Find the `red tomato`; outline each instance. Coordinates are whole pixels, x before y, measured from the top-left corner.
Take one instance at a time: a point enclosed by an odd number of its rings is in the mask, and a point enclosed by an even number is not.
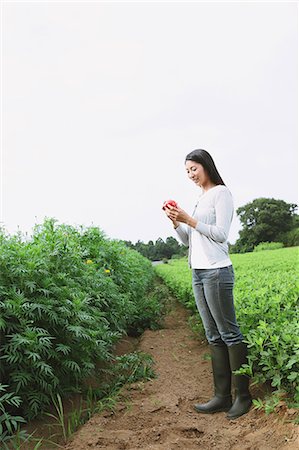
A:
[[[169,206],[178,207],[177,203],[173,200],[168,200],[164,202],[163,205],[162,209],[165,210],[166,206],[168,208]]]

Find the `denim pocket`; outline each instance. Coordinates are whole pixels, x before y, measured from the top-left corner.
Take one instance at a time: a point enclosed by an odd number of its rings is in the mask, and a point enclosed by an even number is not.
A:
[[[218,278],[220,270],[219,268],[214,268],[216,269],[204,269],[204,273],[202,275],[203,278],[206,279],[214,279]]]
[[[216,269],[193,269],[192,272],[192,277],[194,281],[211,280],[217,279],[217,278],[219,275],[219,268],[214,268]]]
[[[220,276],[223,280],[224,281],[229,281],[230,279],[234,281],[235,276],[234,274],[234,270],[232,265],[231,265],[229,266],[228,266],[220,268]]]

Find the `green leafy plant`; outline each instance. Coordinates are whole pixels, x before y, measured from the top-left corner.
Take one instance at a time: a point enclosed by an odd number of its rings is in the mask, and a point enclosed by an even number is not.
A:
[[[27,432],[18,430],[20,425],[26,422],[23,417],[14,415],[11,411],[15,408],[19,407],[21,403],[21,398],[12,393],[6,392],[7,385],[0,384],[0,440],[1,448],[5,449],[9,449],[9,444],[12,444],[14,434],[18,433],[18,441],[25,441],[27,437]]]
[[[157,327],[161,317],[162,307],[155,295],[147,295],[152,286],[155,274],[151,262],[135,251],[130,249],[122,242],[108,239],[98,227],[75,227],[63,224],[57,225],[57,220],[46,218],[44,223],[35,225],[31,238],[24,239],[20,232],[13,236],[6,235],[4,231],[0,231],[0,372],[2,383],[7,385],[7,395],[21,400],[14,406],[17,412],[16,417],[32,419],[47,409],[54,399],[63,398],[71,393],[81,391],[85,379],[95,373],[96,363],[104,367],[111,363],[114,345],[123,334],[136,330],[140,333],[147,327]],[[12,421],[7,421],[6,437],[17,429]],[[6,414],[11,414],[6,400],[5,407]],[[99,376],[105,378],[104,368]]]
[[[265,396],[267,397],[263,400],[259,398],[257,399],[253,399],[253,405],[255,409],[259,410],[263,410],[266,414],[267,415],[274,412],[281,402],[281,398],[284,394],[282,391],[278,390],[274,391],[271,395]]]

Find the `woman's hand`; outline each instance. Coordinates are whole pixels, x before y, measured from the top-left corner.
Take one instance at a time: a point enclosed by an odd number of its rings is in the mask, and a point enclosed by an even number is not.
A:
[[[178,207],[168,206],[170,207],[165,208],[165,212],[169,219],[173,221],[174,226],[177,227],[179,224],[179,222],[185,223],[195,228],[197,221],[187,214],[182,208]]]
[[[165,213],[169,219],[173,222],[174,227],[177,228],[179,225],[179,223],[175,218],[171,211],[172,208],[173,210],[173,207],[167,207],[164,209]]]

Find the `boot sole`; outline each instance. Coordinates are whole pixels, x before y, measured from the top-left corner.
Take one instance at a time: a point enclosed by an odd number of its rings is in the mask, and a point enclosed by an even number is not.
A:
[[[221,408],[220,408],[216,410],[211,411],[205,410],[200,410],[195,407],[194,406],[195,411],[199,413],[208,414],[212,414],[220,412],[227,412],[229,411],[231,407]]]
[[[245,414],[247,414],[250,410],[252,406],[251,404],[250,407],[241,414],[232,416],[227,415],[226,417],[230,420],[233,420],[238,418]]]

